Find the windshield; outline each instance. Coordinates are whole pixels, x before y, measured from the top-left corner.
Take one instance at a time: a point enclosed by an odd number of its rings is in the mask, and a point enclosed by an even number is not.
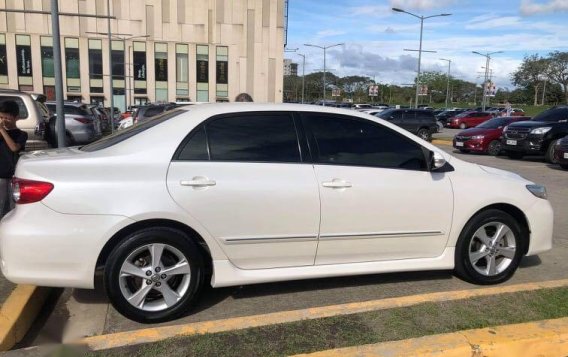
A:
[[[145,122],[136,124],[124,130],[118,131],[113,134],[87,145],[81,147],[80,151],[91,152],[107,148],[117,144],[153,127],[185,112],[185,110],[173,110],[164,113],[164,114],[157,116]]]
[[[501,118],[493,118],[477,126],[477,128],[494,129],[505,126],[511,122],[511,119]]]

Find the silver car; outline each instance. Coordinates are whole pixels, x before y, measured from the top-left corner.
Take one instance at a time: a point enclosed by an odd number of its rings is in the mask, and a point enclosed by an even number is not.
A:
[[[94,115],[89,106],[83,103],[65,102],[64,104],[65,124],[67,145],[78,145],[87,144],[97,140],[102,136],[102,129],[100,119]],[[46,132],[46,139],[52,146],[56,146],[56,127],[55,123],[56,115],[49,119],[49,126]],[[54,115],[56,111],[56,106],[55,102],[47,102],[46,105]]]

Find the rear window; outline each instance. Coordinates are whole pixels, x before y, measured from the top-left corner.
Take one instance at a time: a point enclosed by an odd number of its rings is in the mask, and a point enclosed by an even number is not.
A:
[[[156,117],[152,120],[151,120],[136,124],[124,130],[118,131],[111,135],[103,138],[90,144],[81,147],[80,151],[91,152],[101,150],[113,146],[145,131],[174,117],[179,115],[185,111],[181,110],[173,110]]]
[[[28,118],[28,111],[24,102],[20,97],[14,96],[0,96],[0,102],[8,101],[9,100],[13,101],[17,103],[19,107],[19,118],[24,119]]]

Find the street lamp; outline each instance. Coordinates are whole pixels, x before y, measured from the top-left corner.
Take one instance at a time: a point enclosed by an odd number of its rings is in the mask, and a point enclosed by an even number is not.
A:
[[[497,51],[489,53],[484,54],[477,51],[472,51],[472,53],[480,55],[484,57],[486,57],[485,76],[484,82],[482,90],[483,90],[482,109],[482,111],[485,111],[486,103],[486,92],[485,87],[488,79],[489,67],[491,56],[491,55],[499,53],[503,53],[503,51]]]
[[[323,106],[325,106],[326,90],[325,91],[326,64],[326,51],[327,49],[332,47],[344,45],[344,43],[340,43],[336,44],[327,46],[322,46],[311,44],[303,44],[306,46],[312,47],[316,47],[322,49],[324,52],[324,59],[323,78]]]
[[[444,13],[435,15],[425,16],[420,16],[398,8],[392,8],[393,11],[398,12],[405,13],[420,19],[420,23],[421,25],[420,30],[419,55],[418,62],[418,66],[416,82],[416,90],[415,107],[418,108],[419,89],[420,77],[421,58],[422,48],[423,23],[425,19],[436,17],[446,16],[450,16],[452,14]]]
[[[446,95],[445,108],[448,109],[449,90],[450,73],[451,69],[451,63],[452,61],[448,59],[440,58],[440,60],[446,61],[448,62],[448,66],[447,83],[447,91]]]
[[[305,83],[305,56],[304,54],[296,53],[297,55],[302,56],[303,60],[302,69],[302,99],[301,103],[304,104]]]

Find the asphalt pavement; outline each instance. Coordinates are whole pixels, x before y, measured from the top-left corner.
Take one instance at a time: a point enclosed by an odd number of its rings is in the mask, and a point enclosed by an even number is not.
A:
[[[480,288],[454,277],[450,271],[382,274],[264,284],[206,290],[197,307],[184,318],[164,324],[144,325],[126,319],[116,312],[108,302],[102,289],[94,290],[65,289],[59,299],[26,339],[25,344],[34,345],[49,342],[67,341],[86,336],[139,329],[154,326],[171,325],[315,307],[440,291],[450,291]],[[555,212],[554,249],[535,257],[525,258],[516,274],[507,284],[516,284],[568,278],[568,210],[568,171],[563,171],[557,166],[544,163],[543,158],[535,157],[518,161],[505,158],[454,152],[450,146],[440,145],[443,149],[464,160],[516,172],[528,179],[546,186]],[[446,132],[435,136],[451,137],[453,133]]]

